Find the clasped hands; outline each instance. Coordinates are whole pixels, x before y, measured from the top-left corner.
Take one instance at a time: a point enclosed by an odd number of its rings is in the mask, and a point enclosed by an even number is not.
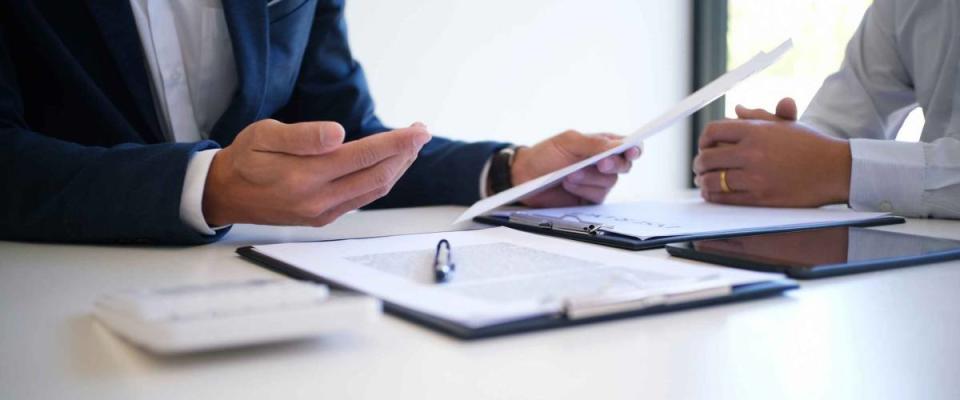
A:
[[[778,103],[775,114],[759,109],[736,108],[738,119],[716,121],[707,126],[699,140],[699,154],[694,160],[693,169],[696,174],[695,182],[700,189],[702,196],[706,201],[725,204],[782,207],[816,207],[828,204],[848,202],[852,159],[848,141],[832,138],[797,122],[797,107],[792,98],[785,98]]]
[[[345,131],[337,122],[324,121],[287,124],[273,120],[263,120],[251,124],[238,134],[233,143],[217,153],[212,161],[205,184],[202,208],[207,223],[213,227],[237,223],[324,226],[346,213],[364,206],[387,194],[416,159],[420,151],[432,138],[424,124],[415,123],[409,127],[373,135],[344,143]],[[517,150],[511,172],[512,182],[517,185],[620,145],[623,138],[610,134],[587,135],[568,130],[531,147],[522,147]],[[602,202],[617,180],[617,174],[628,172],[642,151],[634,146],[622,154],[608,157],[591,166],[572,174],[556,185],[522,200],[524,204],[536,207],[552,207]]]

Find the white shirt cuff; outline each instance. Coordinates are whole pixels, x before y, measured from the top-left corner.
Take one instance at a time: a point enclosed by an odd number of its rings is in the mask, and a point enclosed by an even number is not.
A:
[[[923,202],[925,165],[925,158],[922,143],[913,143],[871,139],[850,139],[852,162],[850,197],[850,207],[859,210],[870,210],[888,212],[905,216],[924,216],[928,214]]]
[[[479,182],[479,191],[480,199],[484,199],[490,196],[487,189],[488,177],[493,157],[492,155],[490,158],[488,158],[481,171]]]
[[[210,235],[216,235],[215,229],[224,228],[222,227],[211,228],[206,222],[202,209],[202,203],[206,178],[214,156],[221,149],[212,149],[196,152],[188,163],[182,190],[180,205],[180,219],[201,234]]]

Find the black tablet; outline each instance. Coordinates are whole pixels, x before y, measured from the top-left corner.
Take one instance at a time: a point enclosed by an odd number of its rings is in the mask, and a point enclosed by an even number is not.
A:
[[[740,268],[770,272],[781,272],[793,278],[807,279],[884,269],[955,259],[960,259],[960,241],[853,227],[828,228],[692,241],[666,245],[667,250],[671,255],[691,259]]]

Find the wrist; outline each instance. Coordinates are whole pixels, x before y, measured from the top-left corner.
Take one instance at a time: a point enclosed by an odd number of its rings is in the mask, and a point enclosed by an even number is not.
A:
[[[832,146],[833,150],[830,159],[835,161],[832,174],[831,198],[833,203],[849,203],[851,181],[852,161],[852,156],[849,141],[843,140],[836,140]]]
[[[207,224],[210,226],[225,226],[237,222],[231,212],[231,207],[228,201],[229,197],[224,193],[230,180],[229,176],[229,170],[226,166],[230,164],[228,151],[222,150],[214,156],[207,174],[202,200],[202,211]]]
[[[512,146],[500,150],[491,157],[487,177],[486,188],[486,192],[491,195],[510,189],[517,183],[513,173],[517,151],[520,150],[518,147]]]
[[[514,149],[514,153],[510,171],[510,176],[511,182],[515,185],[521,184],[536,177],[530,177],[526,175],[527,170],[523,167],[526,163],[526,159],[529,154],[528,153],[529,148],[524,146],[519,146]]]

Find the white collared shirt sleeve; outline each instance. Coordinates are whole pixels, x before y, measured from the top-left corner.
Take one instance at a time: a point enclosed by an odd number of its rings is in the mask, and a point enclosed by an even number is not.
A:
[[[952,33],[951,24],[919,17],[945,13],[938,2],[920,2],[914,8],[904,7],[892,0],[877,0],[866,13],[860,27],[850,42],[840,71],[828,77],[810,104],[800,121],[830,135],[850,140],[852,161],[850,196],[850,206],[859,210],[885,211],[904,216],[960,218],[960,101],[953,105],[953,97],[960,97],[960,41]],[[923,105],[927,122],[920,143],[895,142],[895,138],[908,113],[919,105]],[[945,53],[947,67],[940,69],[925,68],[923,58]],[[950,90],[925,90],[939,86],[947,85]],[[915,24],[927,21],[925,29],[916,29]],[[940,107],[946,101],[948,108]]]
[[[481,171],[479,179],[479,195],[480,199],[484,199],[490,196],[490,193],[488,193],[488,180],[490,167],[492,162],[493,156],[488,158]]]
[[[207,235],[216,235],[215,229],[220,229],[225,227],[211,228],[206,222],[202,209],[202,203],[206,178],[213,159],[219,149],[211,149],[197,152],[190,160],[187,167],[181,195],[180,208],[180,214],[181,220],[200,233]]]

